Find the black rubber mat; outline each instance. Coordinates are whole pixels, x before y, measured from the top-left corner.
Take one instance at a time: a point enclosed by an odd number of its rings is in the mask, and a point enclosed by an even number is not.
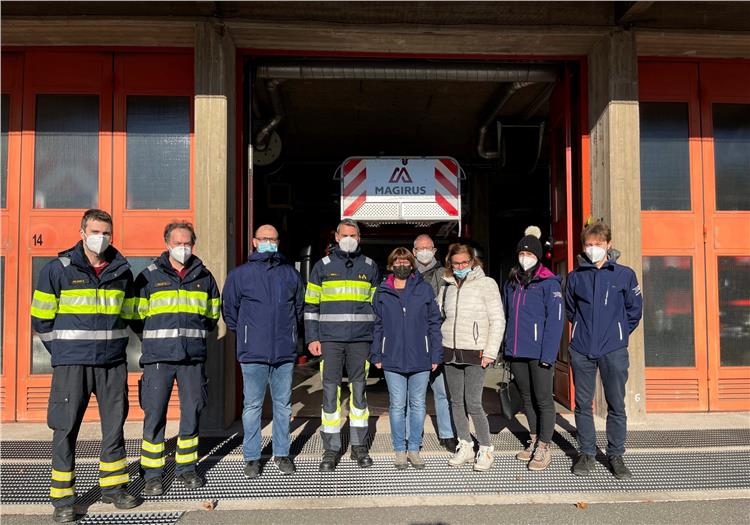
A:
[[[735,429],[642,431],[632,430],[628,432],[626,444],[627,449],[729,447],[741,447],[750,444],[750,428]],[[51,441],[27,441],[0,441],[0,459],[46,459],[51,457]],[[242,436],[238,434],[233,436],[200,438],[199,453],[202,457],[210,453],[221,456],[232,455],[241,455]],[[322,453],[322,441],[318,433],[306,433],[294,435],[290,452],[293,455]],[[504,431],[492,436],[492,443],[497,451],[516,451],[528,437],[522,433]],[[576,446],[575,433],[560,429],[553,435],[553,447],[568,451],[574,450]],[[76,458],[99,458],[100,442],[92,440],[78,441]],[[390,434],[376,433],[372,440],[372,453],[387,453],[392,450]],[[423,451],[441,451],[436,434],[425,434],[423,441]],[[131,439],[126,441],[126,449],[129,457],[136,457],[140,455],[140,440]],[[262,437],[263,456],[271,457],[272,449],[269,437]],[[167,454],[174,454],[176,437],[166,441]],[[606,446],[606,437],[604,432],[597,432],[597,441],[600,446]],[[347,446],[347,436],[345,431],[342,435],[344,448]]]
[[[80,525],[176,525],[184,512],[176,512],[142,513],[134,512],[132,513],[92,514],[86,516],[76,523]]]
[[[633,472],[634,479],[623,481],[615,480],[600,460],[591,476],[582,478],[570,474],[571,460],[567,455],[557,452],[550,467],[545,471],[533,473],[511,455],[498,456],[490,472],[476,473],[469,464],[458,468],[447,465],[448,453],[425,455],[427,469],[398,471],[393,467],[390,456],[375,457],[373,467],[361,469],[346,455],[334,473],[319,473],[317,458],[297,458],[298,473],[291,476],[283,476],[271,462],[266,464],[259,478],[249,480],[243,477],[244,461],[232,459],[218,460],[211,458],[202,460],[198,471],[206,476],[207,485],[199,490],[188,491],[179,483],[173,483],[171,474],[167,476],[167,494],[147,500],[169,500],[310,498],[352,496],[393,496],[454,494],[541,493],[621,491],[694,491],[730,489],[750,489],[750,451],[723,452],[663,454],[634,453],[626,455],[626,462]],[[43,503],[48,501],[50,467],[42,464],[5,464],[0,472],[2,488],[1,504]],[[77,490],[82,504],[91,504],[99,499],[97,464],[79,464],[77,468]],[[142,490],[144,481],[139,478],[132,481],[128,491],[135,494]]]

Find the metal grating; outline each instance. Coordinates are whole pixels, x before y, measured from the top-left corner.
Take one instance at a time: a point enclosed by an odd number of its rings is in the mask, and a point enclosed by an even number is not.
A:
[[[183,515],[183,512],[156,512],[143,513],[135,512],[131,513],[88,514],[78,522],[78,525],[175,525]]]
[[[673,448],[738,447],[747,446],[750,441],[750,427],[736,429],[644,431],[630,430],[627,435],[626,449]],[[51,457],[51,441],[21,441],[0,441],[0,459],[46,459]],[[232,455],[241,455],[242,435],[237,434],[227,437],[200,437],[199,454],[203,456],[209,454],[221,456]],[[322,455],[322,441],[319,434],[305,432],[293,436],[290,453],[294,455]],[[528,436],[519,432],[504,431],[492,436],[492,443],[499,452],[515,451],[524,444]],[[568,452],[576,449],[575,434],[564,430],[558,430],[553,437],[552,447]],[[76,458],[99,458],[101,441],[86,440],[77,443]],[[376,433],[372,438],[371,453],[390,453],[392,449],[390,433]],[[423,452],[442,452],[436,435],[431,433],[423,436]],[[128,439],[125,444],[129,458],[140,456],[140,440]],[[265,435],[262,439],[262,453],[269,458],[272,453],[271,438]],[[166,451],[168,455],[174,453],[176,442],[174,437],[166,441]],[[606,444],[606,433],[597,431],[597,442],[603,448]],[[345,428],[342,433],[343,447],[347,447],[348,433]]]
[[[297,458],[297,475],[284,476],[269,462],[258,479],[249,480],[243,477],[244,462],[240,460],[208,458],[201,463],[199,469],[206,477],[208,485],[198,490],[188,491],[179,483],[171,484],[172,474],[167,477],[168,492],[163,496],[146,499],[165,501],[214,499],[242,499],[311,498],[353,496],[401,496],[424,495],[522,493],[535,494],[556,492],[695,491],[730,489],[750,489],[750,450],[730,453],[718,452],[680,454],[674,453],[655,454],[639,453],[628,454],[626,460],[634,475],[634,479],[622,481],[615,480],[603,464],[598,464],[594,474],[584,479],[570,474],[571,460],[562,454],[555,454],[552,464],[546,471],[533,473],[510,455],[498,456],[491,470],[485,473],[475,473],[469,464],[459,468],[447,465],[448,454],[425,456],[427,467],[423,472],[412,469],[397,472],[388,456],[375,457],[374,466],[361,470],[347,455],[334,473],[319,473],[317,458]],[[1,504],[47,503],[50,466],[37,464],[3,465],[0,478],[3,487]],[[77,467],[79,501],[92,503],[98,499],[97,465],[85,464]],[[129,491],[135,494],[143,489],[143,479],[132,481]]]

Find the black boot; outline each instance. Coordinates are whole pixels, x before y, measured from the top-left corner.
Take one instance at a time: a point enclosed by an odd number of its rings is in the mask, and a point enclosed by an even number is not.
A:
[[[164,494],[164,490],[161,477],[158,477],[147,480],[144,487],[143,494],[147,496],[159,496]]]
[[[66,506],[55,507],[53,513],[53,521],[60,523],[72,522],[76,520],[76,513],[73,505],[64,505]]]
[[[596,461],[594,456],[584,453],[580,453],[573,466],[572,471],[573,474],[579,476],[587,476],[591,473],[595,466]]]
[[[134,508],[142,504],[144,502],[141,498],[130,495],[123,487],[118,491],[106,494],[102,494],[102,503],[112,503],[118,509],[129,509]]]
[[[330,472],[334,471],[339,461],[340,457],[339,452],[332,450],[325,450],[323,456],[322,460],[319,466],[319,471],[324,472]]]
[[[631,472],[624,463],[622,456],[609,456],[610,469],[615,478],[620,480],[633,478]]]
[[[450,438],[439,438],[439,444],[449,452],[451,453],[455,453],[458,444],[458,440],[454,437]]]
[[[194,490],[203,487],[205,484],[205,480],[201,477],[194,471],[191,470],[178,475],[175,479],[183,483],[185,487],[189,490]]]
[[[373,463],[373,461],[369,455],[368,450],[366,446],[351,446],[351,459],[355,460],[360,468],[365,468],[370,467]]]

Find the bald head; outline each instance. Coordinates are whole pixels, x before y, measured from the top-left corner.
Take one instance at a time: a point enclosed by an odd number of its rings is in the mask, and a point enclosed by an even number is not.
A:
[[[420,271],[427,271],[425,270],[433,267],[435,263],[435,258],[436,250],[434,246],[434,243],[430,236],[426,234],[421,234],[415,238],[412,251],[417,260]]]
[[[269,224],[265,224],[260,226],[256,229],[254,237],[252,240],[253,247],[259,251],[270,251],[268,250],[259,250],[260,245],[267,247],[270,242],[275,249],[278,245],[279,238],[277,229],[273,226]],[[272,251],[276,251],[274,248]]]
[[[415,250],[430,249],[434,248],[434,243],[430,236],[426,234],[421,234],[416,237],[413,245]]]

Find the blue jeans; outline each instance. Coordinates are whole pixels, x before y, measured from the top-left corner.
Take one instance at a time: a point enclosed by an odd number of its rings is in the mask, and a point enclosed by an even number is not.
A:
[[[620,456],[624,454],[627,429],[627,419],[625,407],[625,388],[628,377],[629,360],[628,349],[624,348],[609,353],[596,359],[592,359],[571,349],[570,354],[575,392],[575,419],[580,453],[596,455],[596,438],[592,407],[596,383],[596,373],[598,367],[607,405],[606,434],[608,443],[606,452],[608,456]]]
[[[289,434],[291,410],[291,395],[293,372],[293,362],[276,365],[271,365],[260,363],[241,363],[243,378],[243,390],[244,402],[242,420],[244,433],[243,446],[244,461],[258,460],[261,456],[261,424],[262,408],[267,386],[270,385],[273,410],[272,439],[273,455],[277,457],[289,456],[290,438]]]
[[[438,438],[442,439],[454,438],[455,434],[453,427],[444,374],[442,364],[435,371],[430,373],[429,382],[433,395],[437,421]],[[407,405],[406,426],[406,434],[409,435],[409,408]]]
[[[419,451],[421,444],[426,411],[425,400],[430,371],[407,373],[392,372],[385,369],[384,373],[389,392],[389,417],[391,429],[393,447],[396,452],[403,452],[407,450],[406,421],[406,415],[407,397],[409,408],[409,422],[408,451]]]

